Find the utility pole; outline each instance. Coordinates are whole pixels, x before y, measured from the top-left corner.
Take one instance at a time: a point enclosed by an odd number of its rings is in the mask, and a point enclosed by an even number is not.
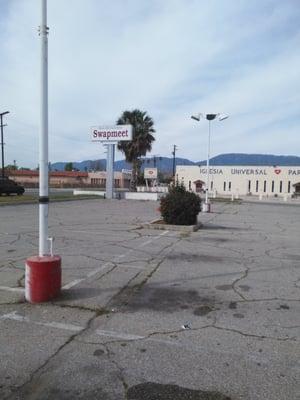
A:
[[[5,176],[4,173],[4,146],[3,131],[3,127],[7,125],[3,125],[3,116],[9,113],[9,111],[5,111],[7,112],[0,113],[1,131],[1,142],[2,160],[2,178],[3,180]]]
[[[172,151],[173,159],[173,173],[174,183],[175,181],[175,163],[176,157],[175,159],[177,147],[176,145],[173,145],[173,153]]]

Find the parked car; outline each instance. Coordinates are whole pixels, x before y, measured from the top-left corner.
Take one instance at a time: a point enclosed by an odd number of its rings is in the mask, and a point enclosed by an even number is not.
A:
[[[23,186],[22,186],[10,179],[6,177],[0,177],[0,195],[4,194],[8,195],[13,194],[21,195],[23,194],[25,190]]]

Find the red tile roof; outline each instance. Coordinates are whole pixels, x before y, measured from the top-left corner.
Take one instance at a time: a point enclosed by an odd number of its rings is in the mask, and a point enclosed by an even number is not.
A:
[[[49,176],[58,177],[88,177],[88,173],[87,172],[73,171],[51,171]],[[39,175],[39,171],[35,170],[11,170],[7,173],[11,176],[37,176]]]

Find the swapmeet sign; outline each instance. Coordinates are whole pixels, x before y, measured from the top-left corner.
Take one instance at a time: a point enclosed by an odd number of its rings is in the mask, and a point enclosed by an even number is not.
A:
[[[97,126],[91,127],[92,142],[111,142],[128,141],[132,140],[132,126],[130,125],[117,125],[115,126]]]

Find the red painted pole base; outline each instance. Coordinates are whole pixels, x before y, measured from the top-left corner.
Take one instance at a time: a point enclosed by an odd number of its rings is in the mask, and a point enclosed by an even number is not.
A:
[[[61,289],[61,257],[56,255],[54,256],[32,256],[26,260],[25,275],[25,297],[28,302],[35,303],[47,302],[59,296]]]

